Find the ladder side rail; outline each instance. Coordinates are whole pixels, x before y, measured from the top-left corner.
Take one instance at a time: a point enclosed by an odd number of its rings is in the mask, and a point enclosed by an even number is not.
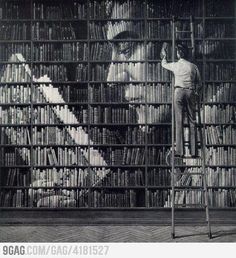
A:
[[[174,177],[175,169],[175,161],[174,157],[175,143],[175,124],[174,105],[174,87],[175,79],[173,75],[172,76],[172,108],[171,115],[172,119],[171,128],[172,144],[171,161],[171,174],[172,196],[171,200],[172,220],[172,226],[171,237],[174,238],[175,238],[175,175]],[[176,61],[175,60],[175,43],[176,45],[175,38],[176,31],[175,24],[175,17],[173,17],[171,23],[172,21],[172,62]]]

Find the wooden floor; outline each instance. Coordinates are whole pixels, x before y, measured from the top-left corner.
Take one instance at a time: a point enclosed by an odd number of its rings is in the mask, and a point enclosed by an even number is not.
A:
[[[170,237],[170,232],[171,228],[168,226],[125,226],[118,225],[112,226],[103,225],[95,226],[71,226],[67,225],[39,226],[25,225],[9,226],[5,225],[0,227],[0,242],[236,242],[236,226],[212,226],[213,239],[209,240],[206,234],[206,227],[202,226],[178,226],[176,229],[176,235],[178,236],[174,241]]]

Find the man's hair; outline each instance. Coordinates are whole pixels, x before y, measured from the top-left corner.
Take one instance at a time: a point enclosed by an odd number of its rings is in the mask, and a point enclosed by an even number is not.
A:
[[[185,45],[180,43],[179,42],[176,46],[178,52],[181,58],[188,58],[189,52],[188,47]]]

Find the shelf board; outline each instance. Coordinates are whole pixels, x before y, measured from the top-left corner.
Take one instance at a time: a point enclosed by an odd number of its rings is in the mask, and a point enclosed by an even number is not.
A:
[[[12,43],[31,43],[31,40],[30,39],[26,40],[7,40],[1,39],[1,44],[5,43],[9,43],[7,44]]]
[[[135,189],[140,190],[156,190],[160,189],[165,190],[165,189],[170,190],[172,186],[156,186],[148,185],[146,186],[0,186],[1,189],[6,189],[10,190],[19,189],[24,189],[29,190],[29,189],[33,190],[42,189],[51,189],[72,190],[77,189],[75,190],[92,189],[105,189],[110,190],[108,189],[115,190]],[[185,190],[183,189],[192,190],[202,190],[205,188],[202,186],[175,186],[176,191],[177,190]],[[233,189],[231,190],[236,190],[236,186],[208,186],[207,189],[211,189],[228,190]]]
[[[47,39],[39,39],[41,40],[34,39],[31,41],[29,41],[34,43],[32,44],[45,43],[72,43],[81,42],[88,43],[88,39],[86,38],[82,39],[51,39],[53,40]]]
[[[31,103],[17,103],[11,102],[13,103],[0,103],[0,106],[4,107],[7,106],[5,107],[10,106],[31,106]]]
[[[59,126],[57,127],[64,126],[89,126],[87,125],[94,126],[102,126],[106,127],[121,126],[146,126],[144,125],[151,126],[171,126],[171,123],[165,122],[161,123],[146,123],[148,124],[142,123],[56,123],[52,124],[44,123],[33,123],[32,126],[39,127],[52,127]],[[31,126],[30,122],[29,124],[1,124],[1,127],[27,127]],[[212,125],[235,125],[235,123],[205,123],[204,125],[208,126]],[[188,126],[188,124],[187,124],[183,126]]]
[[[68,190],[72,190],[77,189],[75,190],[86,189],[95,189],[93,190],[100,189],[108,189],[117,190],[134,189],[139,189],[144,190],[147,188],[144,186],[54,186],[52,187],[48,186],[49,187],[41,186],[0,186],[1,189],[30,189],[34,190],[41,189],[55,189]]]
[[[88,102],[54,102],[40,103],[32,102],[32,105],[35,106],[71,106],[76,105],[76,106],[80,105],[82,106],[86,105],[86,106],[90,103]]]
[[[236,37],[227,37],[221,38],[217,37],[211,38],[212,37],[207,37],[206,36],[205,41],[211,40],[212,42],[213,40],[216,41],[235,41],[236,39]]]
[[[94,147],[104,148],[111,147],[119,147],[117,148],[126,147],[131,147],[129,148],[138,147],[146,147],[144,146],[151,147],[170,147],[171,145],[171,143],[154,144],[148,143],[149,144],[142,143],[144,144],[110,144],[96,144],[90,143],[89,145],[87,144],[42,144],[0,144],[0,147],[7,147],[5,148],[12,147],[20,147],[18,148],[29,147],[30,149],[31,145],[33,147],[50,147],[54,148],[59,147],[61,148],[66,147],[66,148],[71,147],[69,148],[76,147],[89,147],[87,146]],[[236,147],[236,143],[229,143],[227,144],[206,144],[206,147]]]
[[[35,64],[46,64],[44,63],[49,64],[83,64],[83,63],[87,64],[89,62],[88,60],[84,60],[72,61],[65,60],[51,61],[44,60],[42,61],[33,61],[30,63]]]
[[[84,210],[90,211],[88,210],[97,211],[152,211],[150,210],[157,211],[166,211],[170,212],[171,208],[172,207],[144,207],[146,206],[138,207],[109,207],[105,206],[103,207],[59,207],[55,208],[45,207],[0,207],[0,211],[51,211],[80,211]],[[236,207],[215,207],[209,206],[210,210],[217,211],[235,211]],[[194,208],[188,207],[190,208],[184,207],[179,207],[175,209],[181,211],[181,210],[185,211],[189,210],[190,211],[195,210],[193,211],[199,210],[203,210],[203,208]],[[124,218],[122,218],[122,221],[124,221]]]
[[[86,22],[89,20],[86,18],[70,18],[54,19],[47,18],[43,19],[31,19],[30,21],[34,22],[32,23],[39,22],[43,22],[41,23],[50,22]]]
[[[28,82],[0,82],[0,85],[29,85],[30,87],[31,82],[30,81]]]

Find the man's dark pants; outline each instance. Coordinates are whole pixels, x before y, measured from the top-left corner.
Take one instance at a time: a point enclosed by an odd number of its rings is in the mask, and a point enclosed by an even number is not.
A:
[[[193,89],[177,87],[175,87],[174,98],[175,121],[175,126],[176,148],[176,155],[184,156],[184,131],[183,127],[184,117],[184,111],[186,110],[187,115],[189,123],[190,133],[190,154],[193,156],[197,155],[196,150],[196,97],[195,93]]]

